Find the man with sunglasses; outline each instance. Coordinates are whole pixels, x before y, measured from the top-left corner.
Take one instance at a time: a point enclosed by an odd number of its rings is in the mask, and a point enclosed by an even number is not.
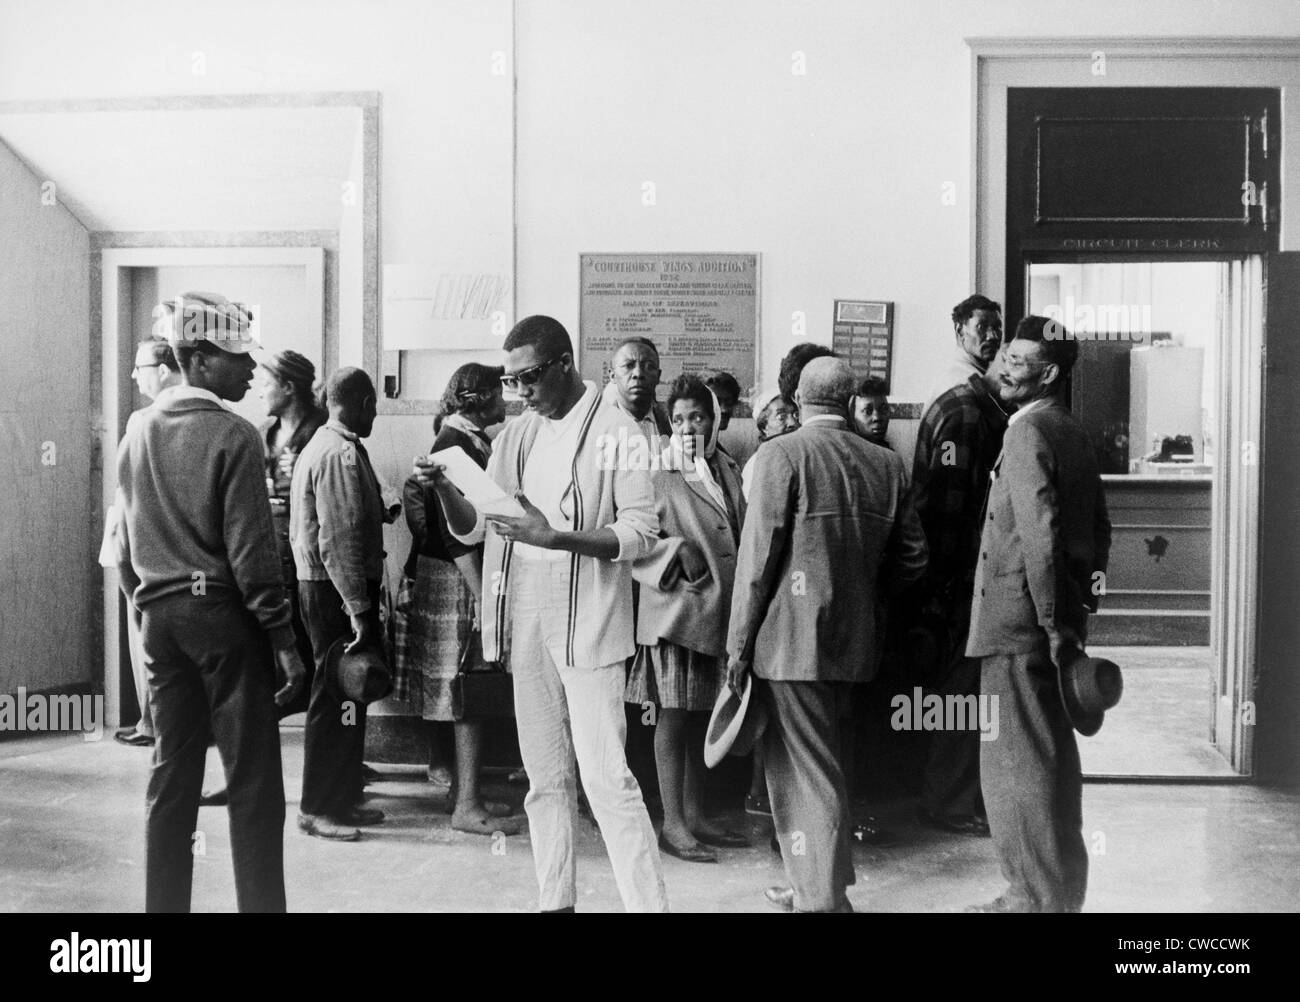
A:
[[[620,896],[627,911],[665,912],[667,900],[656,839],[640,789],[625,760],[624,663],[635,652],[631,563],[650,551],[659,532],[650,473],[630,463],[608,463],[608,444],[639,434],[634,420],[617,407],[605,406],[594,383],[583,381],[574,364],[572,343],[565,328],[551,317],[531,316],[519,322],[507,337],[504,385],[524,400],[525,415],[507,425],[495,442],[487,473],[523,508],[519,516],[480,513],[449,483],[436,463],[417,462],[416,474],[438,491],[452,534],[469,545],[485,540],[481,625],[485,660],[498,660],[509,650],[521,753],[531,786],[524,805],[528,816],[542,911],[571,912],[576,902],[574,819],[577,812],[575,758],[613,867]]]

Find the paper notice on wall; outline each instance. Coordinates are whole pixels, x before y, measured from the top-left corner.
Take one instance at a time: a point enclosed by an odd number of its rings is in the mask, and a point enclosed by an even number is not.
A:
[[[382,331],[384,350],[498,350],[510,327],[512,282],[509,274],[460,266],[424,266],[390,265],[384,268]]]

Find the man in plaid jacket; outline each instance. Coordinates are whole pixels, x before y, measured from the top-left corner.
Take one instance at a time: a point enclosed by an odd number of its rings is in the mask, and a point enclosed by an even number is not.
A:
[[[999,454],[1009,418],[1000,403],[997,386],[1002,367],[1000,352],[986,372],[969,376],[967,380],[940,394],[923,414],[918,433],[913,470],[913,498],[931,551],[926,583],[927,607],[949,624],[951,642],[938,692],[943,696],[979,695],[980,659],[964,657],[981,534],[983,509],[989,486],[990,474]],[[980,787],[978,730],[932,732],[922,800],[922,819],[942,829],[978,836],[989,836]]]

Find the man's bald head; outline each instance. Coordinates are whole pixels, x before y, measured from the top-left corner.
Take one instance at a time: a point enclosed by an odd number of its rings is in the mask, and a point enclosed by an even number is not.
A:
[[[812,359],[803,369],[798,383],[798,403],[801,408],[818,408],[846,413],[849,401],[855,392],[855,377],[849,362],[841,358],[824,357]]]
[[[369,376],[362,368],[346,367],[335,371],[326,381],[324,393],[324,402],[332,418],[340,421],[360,437],[367,437],[371,432],[377,408],[375,389]]]

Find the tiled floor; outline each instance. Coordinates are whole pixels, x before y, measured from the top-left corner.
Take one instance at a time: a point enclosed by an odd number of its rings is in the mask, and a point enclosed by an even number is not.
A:
[[[1085,789],[1085,834],[1093,853],[1087,911],[1288,911],[1300,908],[1300,796],[1243,786],[1089,784]],[[0,743],[0,911],[135,911],[143,907],[143,802],[150,753],[105,740],[94,744],[59,736]],[[389,821],[356,844],[330,844],[303,836],[293,827],[302,761],[301,730],[283,730],[289,807],[285,838],[288,902],[294,911],[529,911],[537,904],[528,838],[493,840],[453,832],[419,771],[380,767],[391,779],[370,787],[371,803],[389,812]],[[1002,889],[989,841],[931,831],[915,824],[911,801],[874,805],[874,812],[904,837],[900,847],[884,850],[854,849],[859,881],[850,896],[857,910],[903,912],[952,911],[993,897]],[[781,868],[766,846],[766,832],[755,826],[755,849],[724,851],[719,866],[664,860],[673,910],[723,912],[765,911],[761,889],[780,880]],[[234,910],[226,810],[207,807],[199,812],[207,853],[195,859],[194,908],[200,911]],[[579,908],[615,912],[620,906],[599,837],[585,824],[579,840]],[[493,794],[521,799],[522,789],[499,785]],[[733,826],[752,822],[736,809],[727,818]],[[217,779],[216,755],[210,755],[209,777]]]

